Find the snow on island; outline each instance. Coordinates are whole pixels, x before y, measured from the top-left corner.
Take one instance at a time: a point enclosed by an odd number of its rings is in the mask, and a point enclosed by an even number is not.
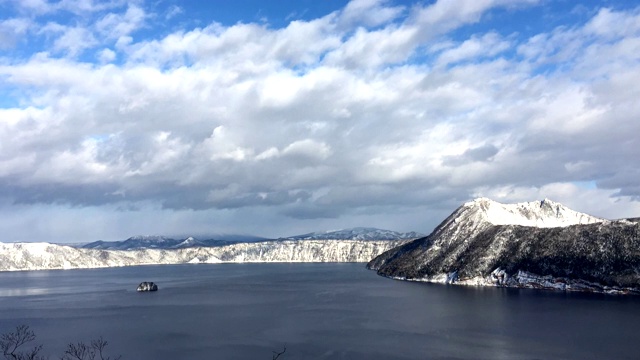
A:
[[[153,282],[145,282],[147,281],[140,283],[136,290],[139,292],[153,292],[158,291],[158,286]]]

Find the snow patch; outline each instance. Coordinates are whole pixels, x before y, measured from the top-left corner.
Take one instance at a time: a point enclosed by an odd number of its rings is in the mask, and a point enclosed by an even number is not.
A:
[[[464,204],[463,207],[481,212],[484,216],[485,220],[494,225],[515,225],[547,228],[556,227],[561,227],[573,225],[606,222],[607,220],[599,218],[572,210],[560,204],[547,199],[539,201],[527,202],[512,204],[504,204],[485,198],[479,198]]]
[[[606,286],[596,283],[578,279],[571,279],[560,277],[555,277],[548,275],[540,275],[518,270],[513,276],[509,276],[503,269],[497,268],[488,276],[479,276],[463,279],[457,279],[457,272],[449,273],[443,273],[432,276],[426,276],[422,278],[410,279],[403,277],[389,277],[397,280],[459,285],[474,286],[506,287],[511,288],[538,289],[567,291],[580,292],[588,292],[612,294],[640,294],[640,289],[627,287]]]

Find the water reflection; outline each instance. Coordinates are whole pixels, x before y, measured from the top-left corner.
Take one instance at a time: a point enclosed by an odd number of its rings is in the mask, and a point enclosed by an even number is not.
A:
[[[50,289],[46,288],[0,288],[0,297],[6,297],[25,296],[42,295],[50,293]]]
[[[287,344],[287,359],[549,359],[637,359],[635,345],[640,342],[640,297],[607,296],[588,294],[569,294],[545,291],[466,287],[395,281],[379,277],[359,264],[221,264],[215,265],[158,266],[23,273],[0,273],[0,326],[7,327],[27,323],[37,332],[38,338],[52,354],[58,353],[51,345],[103,336],[127,359],[145,360],[202,359],[233,359],[268,358],[272,352]],[[142,280],[159,283],[160,291],[152,294],[138,294],[134,289]],[[150,348],[139,344],[155,344]]]

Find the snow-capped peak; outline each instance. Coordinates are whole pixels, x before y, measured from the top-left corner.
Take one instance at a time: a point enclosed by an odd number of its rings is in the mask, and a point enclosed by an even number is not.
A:
[[[172,248],[182,248],[201,245],[203,244],[193,237],[189,236],[189,237],[183,240],[183,241],[176,245],[172,246]]]
[[[485,220],[495,225],[515,225],[539,227],[561,227],[579,224],[585,224],[603,222],[606,220],[575,211],[559,203],[553,201],[546,198],[540,201],[525,202],[513,204],[504,204],[485,198],[479,198],[464,204],[463,208],[479,212]]]

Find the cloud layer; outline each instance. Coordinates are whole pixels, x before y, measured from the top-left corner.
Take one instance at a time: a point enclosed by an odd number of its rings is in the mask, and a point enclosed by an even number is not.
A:
[[[428,231],[460,202],[477,195],[508,201],[549,197],[580,210],[605,217],[640,215],[640,140],[640,8],[593,8],[580,20],[527,35],[483,24],[546,5],[533,1],[449,1],[404,5],[378,0],[353,0],[343,8],[311,19],[291,21],[285,28],[271,28],[268,23],[237,22],[234,26],[211,22],[199,27],[161,27],[165,20],[185,14],[178,6],[160,10],[140,1],[39,1],[0,3],[11,15],[0,20],[0,212],[22,214],[8,217],[3,229],[15,235],[25,220],[59,211],[59,223],[71,226],[84,209],[108,228],[128,216],[138,220],[140,231],[132,225],[100,234],[85,228],[75,237],[122,237],[126,232],[208,231],[252,232],[267,236],[290,235],[299,230],[317,230],[328,224],[347,226],[382,224],[398,230]],[[28,236],[72,237],[73,230],[54,230],[45,226]],[[151,217],[175,220],[154,227]]]

